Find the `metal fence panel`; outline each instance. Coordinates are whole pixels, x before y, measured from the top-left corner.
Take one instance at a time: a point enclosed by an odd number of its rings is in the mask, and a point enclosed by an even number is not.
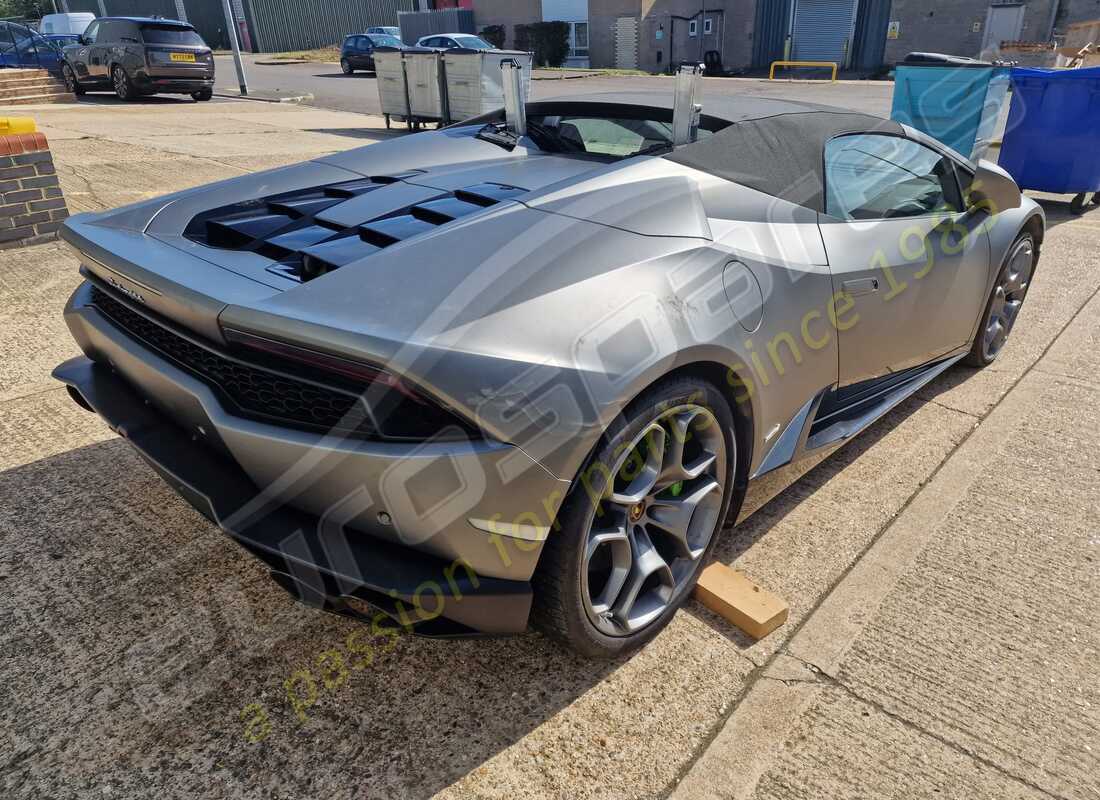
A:
[[[340,43],[346,35],[363,31],[369,26],[393,26],[398,24],[398,12],[412,10],[416,0],[245,0],[246,12],[254,38],[253,49],[257,52],[275,52],[316,48]]]
[[[473,11],[468,9],[445,9],[436,11],[416,12],[401,12],[398,18],[403,42],[412,45],[420,38],[429,35],[447,33],[477,33]]]

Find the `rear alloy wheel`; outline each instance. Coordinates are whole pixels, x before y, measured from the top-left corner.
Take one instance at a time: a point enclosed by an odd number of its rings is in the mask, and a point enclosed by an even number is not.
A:
[[[635,650],[656,635],[690,594],[726,514],[737,458],[732,413],[717,389],[698,379],[682,378],[661,383],[644,393],[611,427],[590,464],[575,483],[558,518],[562,529],[550,532],[535,577],[535,624],[587,656],[612,657]]]
[[[112,81],[115,93],[119,100],[126,101],[132,100],[134,96],[134,91],[129,78],[124,69],[119,66],[115,66],[112,71]]]
[[[343,74],[350,75],[354,73],[354,69],[350,63],[345,57],[340,60],[340,64]]]
[[[62,75],[67,92],[79,96],[85,94],[85,90],[81,86],[77,80],[74,71],[67,63],[62,66]]]
[[[971,366],[984,367],[992,363],[1000,353],[1016,321],[1031,283],[1036,262],[1036,252],[1034,240],[1031,234],[1023,233],[1012,245],[996,280],[971,351],[966,360]]]

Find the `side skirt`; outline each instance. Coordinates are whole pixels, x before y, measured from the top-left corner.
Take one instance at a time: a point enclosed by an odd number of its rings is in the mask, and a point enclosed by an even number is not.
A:
[[[858,434],[961,360],[966,353],[957,353],[928,364],[838,391],[832,387],[823,388],[799,410],[762,461],[758,469],[750,478],[751,483],[779,469],[836,448]]]

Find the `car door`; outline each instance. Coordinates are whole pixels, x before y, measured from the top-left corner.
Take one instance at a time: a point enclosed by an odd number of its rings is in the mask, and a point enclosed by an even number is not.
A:
[[[4,21],[0,21],[0,67],[17,67],[17,58],[14,40],[12,36],[10,23]]]
[[[356,36],[353,43],[354,49],[354,65],[359,68],[368,68],[370,65],[370,42],[368,36]]]
[[[103,23],[97,20],[90,23],[82,36],[80,47],[70,51],[67,55],[67,60],[75,72],[78,79],[85,83],[94,80],[91,68],[91,59],[99,29]]]
[[[27,27],[14,23],[10,23],[9,27],[11,35],[14,41],[15,62],[14,67],[35,69],[39,67],[35,34]]]
[[[990,274],[990,248],[984,225],[989,220],[985,212],[965,209],[955,160],[912,139],[888,134],[852,134],[832,139],[825,148],[826,212],[818,220],[833,277],[839,349],[839,380],[841,388],[935,360],[968,342],[983,306]]]
[[[108,50],[114,39],[112,31],[114,24],[111,20],[101,22],[96,33],[94,41],[90,42],[88,50],[88,72],[91,79],[98,82],[106,82],[109,78],[106,59]]]

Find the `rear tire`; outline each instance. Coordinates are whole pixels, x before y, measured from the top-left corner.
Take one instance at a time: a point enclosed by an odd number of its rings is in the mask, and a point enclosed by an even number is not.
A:
[[[340,64],[343,74],[348,75],[352,75],[355,71],[347,59],[341,59]]]
[[[1070,206],[1070,212],[1075,215],[1080,215],[1084,213],[1086,204],[1087,197],[1087,193],[1079,193],[1072,199]]]
[[[121,66],[116,66],[111,70],[112,82],[116,95],[119,100],[126,102],[134,99],[135,93],[130,79],[125,70]]]
[[[191,97],[198,102],[203,102],[211,100],[213,95],[212,89],[205,89],[190,93]]]
[[[533,625],[582,654],[594,658],[612,658],[633,652],[656,636],[690,595],[727,516],[736,474],[737,456],[733,414],[721,393],[713,385],[694,377],[672,377],[646,390],[612,423],[574,484],[545,543],[534,577]]]
[[[984,368],[995,361],[1010,334],[1031,284],[1037,262],[1038,254],[1033,235],[1025,232],[1019,235],[1010,248],[996,280],[984,311],[970,353],[964,358],[964,363],[977,368]]]

